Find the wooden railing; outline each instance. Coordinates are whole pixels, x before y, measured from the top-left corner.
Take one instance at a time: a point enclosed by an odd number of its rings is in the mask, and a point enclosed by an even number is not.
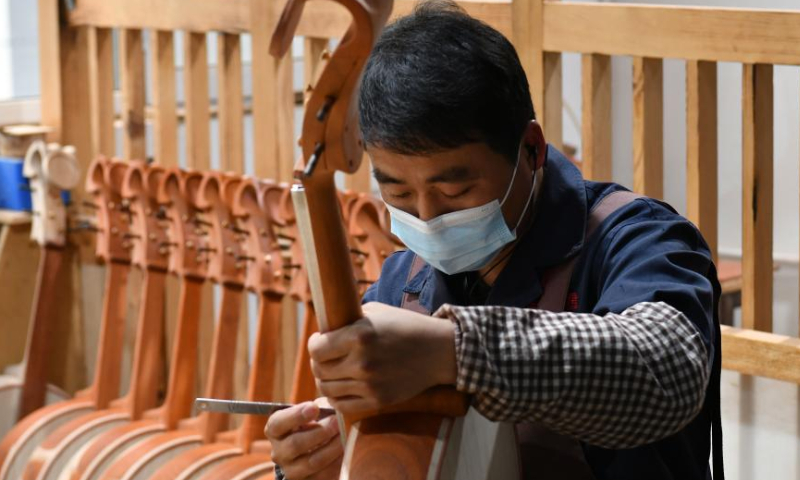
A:
[[[530,81],[534,103],[550,144],[562,146],[562,52],[582,53],[582,170],[588,179],[611,180],[611,56],[632,56],[634,68],[633,186],[636,191],[658,198],[663,197],[663,58],[686,60],[687,216],[700,228],[716,256],[718,240],[717,159],[717,61],[743,63],[743,230],[742,329],[723,327],[723,367],[741,372],[800,383],[800,339],[772,334],[773,149],[772,141],[772,73],[774,64],[800,65],[800,12],[615,4],[591,4],[542,0],[460,1],[468,12],[497,28],[514,42]],[[224,170],[242,171],[244,163],[241,43],[240,34],[252,35],[252,105],[255,175],[288,180],[294,158],[292,73],[290,63],[277,61],[268,55],[269,37],[283,0],[78,0],[75,9],[65,13],[67,24],[59,26],[57,0],[40,0],[43,121],[56,127],[55,139],[77,145],[85,166],[95,153],[115,149],[111,29],[120,29],[120,70],[122,94],[123,150],[127,158],[145,156],[145,107],[154,109],[155,161],[172,166],[178,159],[174,31],[185,31],[184,76],[187,166],[204,170],[210,167],[208,75],[206,34],[218,32],[220,156]],[[331,2],[310,2],[297,32],[305,38],[305,84],[312,83],[329,39],[342,35],[350,21],[345,11]],[[148,38],[152,106],[145,106],[145,62],[141,39]],[[370,187],[367,167],[349,181],[352,188],[363,191]],[[406,14],[414,7],[412,0],[396,0],[394,16]]]

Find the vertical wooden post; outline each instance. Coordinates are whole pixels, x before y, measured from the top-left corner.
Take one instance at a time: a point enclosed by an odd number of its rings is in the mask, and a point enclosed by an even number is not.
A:
[[[611,79],[610,56],[595,54],[584,54],[582,58],[582,170],[585,178],[597,181],[610,181],[612,177],[611,122]]]
[[[144,56],[143,40],[141,30],[134,30],[128,29],[122,31],[120,37],[121,50],[120,61],[121,66],[120,70],[123,104],[122,110],[123,130],[123,157],[127,160],[146,160],[145,116],[145,85]]]
[[[772,328],[773,278],[772,258],[773,242],[773,65],[745,64],[743,68],[743,203],[742,207],[743,221],[743,268],[742,317],[743,327],[770,332]]]
[[[277,19],[276,7],[271,0],[251,0],[251,18],[255,19],[251,25],[251,31],[253,58],[252,59],[253,91],[252,95],[254,140],[254,167],[256,176],[262,178],[278,179],[281,175],[279,158],[278,121],[278,82],[277,75],[278,61],[269,54],[269,48],[272,32]]]
[[[184,40],[185,53],[184,60],[184,80],[186,140],[187,167],[203,171],[210,169],[210,107],[208,77],[207,45],[205,33],[186,32]]]
[[[561,54],[557,52],[545,52],[543,48],[543,26],[546,5],[543,0],[512,0],[512,40],[528,79],[531,91],[531,95],[538,120],[544,130],[546,141],[559,149],[563,147],[562,93],[562,73]]]
[[[218,58],[217,62],[219,91],[218,95],[220,162],[220,169],[224,171],[232,171],[240,174],[244,172],[243,94],[242,77],[242,65],[240,39],[239,35],[231,34],[220,34],[218,38]]]
[[[687,61],[686,65],[687,171],[686,197],[687,201],[687,217],[699,228],[707,242],[716,262],[718,251],[718,196],[717,113],[717,66],[715,62],[697,61]]]
[[[110,157],[116,154],[116,145],[114,127],[115,114],[114,107],[114,78],[113,51],[112,30],[105,28],[91,28],[90,33],[90,70],[93,149],[90,156],[95,157],[100,154]]]
[[[178,166],[178,124],[176,110],[176,74],[175,67],[174,34],[170,31],[151,31],[150,36],[151,51],[150,58],[151,63],[154,118],[154,152],[155,162],[165,167],[173,167]]]
[[[634,107],[633,118],[633,150],[634,172],[634,191],[658,199],[663,199],[663,61],[659,58],[649,58],[635,57],[633,63],[633,87],[634,91],[633,100]]]

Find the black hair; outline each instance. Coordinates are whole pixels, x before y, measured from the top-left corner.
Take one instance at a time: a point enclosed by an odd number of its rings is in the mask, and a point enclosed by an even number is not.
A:
[[[426,0],[417,5],[413,12],[389,25],[378,39],[366,64],[359,93],[359,117],[364,143],[405,155],[422,155],[434,153],[476,142],[486,143],[492,150],[507,157],[513,164],[516,160],[520,138],[526,126],[535,116],[527,79],[514,47],[502,34],[488,25],[469,16],[455,2],[447,0]]]

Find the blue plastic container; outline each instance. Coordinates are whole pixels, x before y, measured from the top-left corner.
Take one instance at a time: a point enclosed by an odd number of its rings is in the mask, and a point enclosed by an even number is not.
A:
[[[6,210],[25,211],[31,211],[32,207],[30,188],[28,179],[23,176],[23,160],[19,158],[0,157],[0,209]],[[62,191],[62,198],[66,204],[69,204],[70,196],[68,191]]]

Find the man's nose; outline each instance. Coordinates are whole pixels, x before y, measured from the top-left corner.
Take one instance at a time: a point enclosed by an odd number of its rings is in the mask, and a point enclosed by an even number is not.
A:
[[[441,205],[437,205],[437,203],[427,196],[421,195],[417,203],[417,215],[421,220],[427,221],[449,212],[448,210]]]

